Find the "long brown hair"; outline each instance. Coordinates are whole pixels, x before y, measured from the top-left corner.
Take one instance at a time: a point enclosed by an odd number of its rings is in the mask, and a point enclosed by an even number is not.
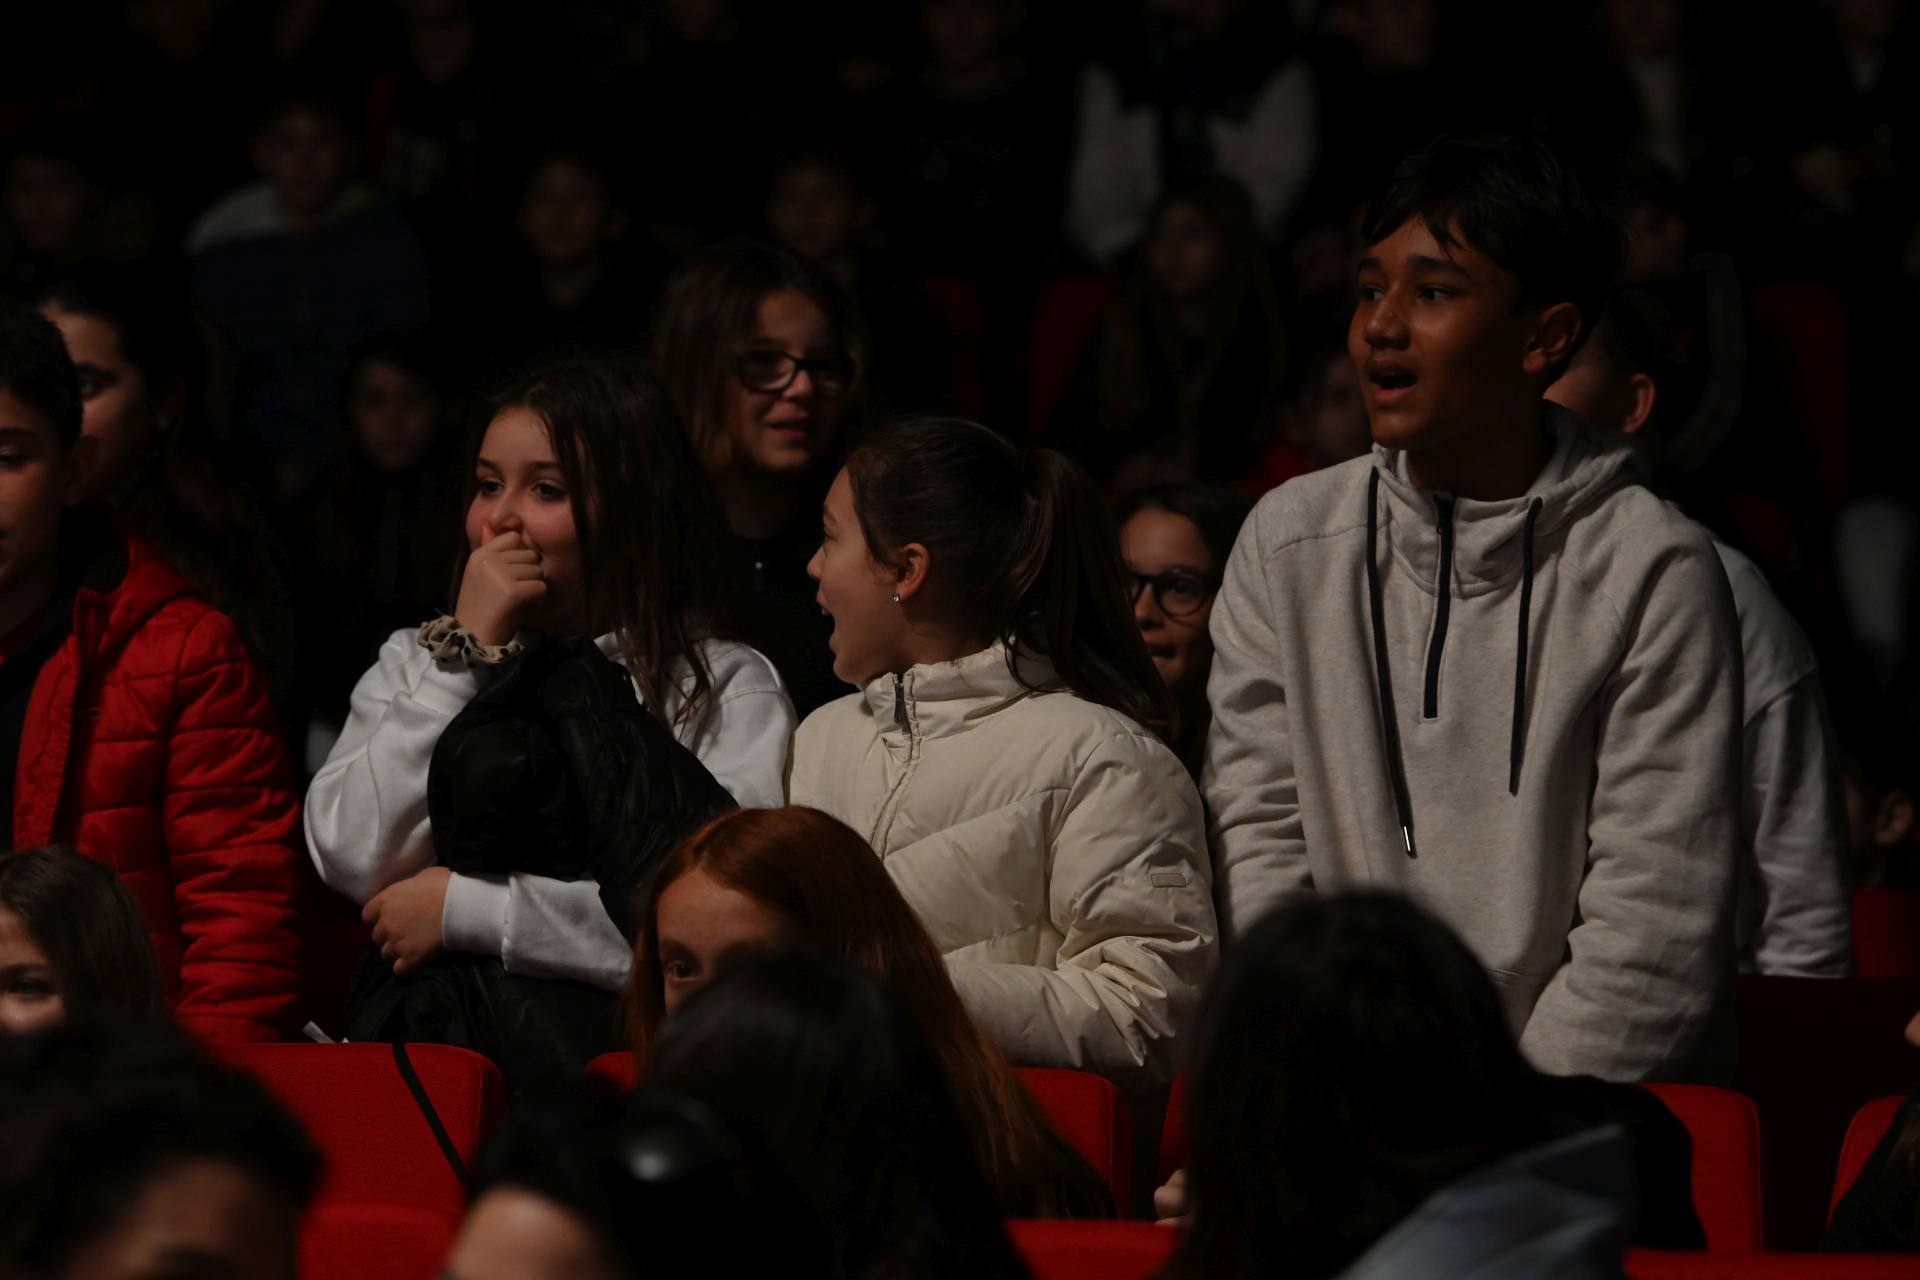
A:
[[[722,243],[691,260],[668,284],[649,340],[652,365],[674,403],[708,471],[722,471],[732,463],[727,425],[728,391],[733,381],[732,362],[753,338],[762,302],[772,294],[789,290],[805,297],[824,313],[835,342],[850,355],[855,379],[841,399],[838,432],[842,442],[855,434],[868,353],[865,331],[854,302],[831,277],[777,247],[742,238]]]
[[[696,869],[777,913],[811,945],[892,986],[917,1018],[949,1077],[998,1203],[1013,1216],[1103,1216],[1109,1212],[1095,1180],[1040,1111],[1008,1063],[980,1034],[954,989],[942,956],[868,844],[851,828],[819,810],[796,806],[776,809],[741,809],[716,817],[691,833],[657,869],[643,892],[627,1008],[631,1044],[643,1068],[665,1022],[664,979],[656,949],[658,902],[666,887]]]
[[[920,418],[903,421],[857,449],[846,463],[854,504],[870,554],[879,564],[894,565],[899,548],[915,542],[926,545],[947,581],[961,594],[959,605],[982,633],[1007,645],[1009,666],[1019,677],[1019,658],[1027,652],[1043,655],[1074,694],[1119,712],[1164,737],[1176,722],[1171,699],[1143,643],[1125,594],[1117,536],[1105,504],[1087,476],[1065,456],[1048,448],[1024,450],[982,425],[959,419]]]
[[[635,357],[602,356],[571,358],[531,374],[494,398],[477,420],[468,451],[463,512],[471,506],[477,484],[474,469],[488,425],[505,409],[523,408],[543,421],[569,490],[571,509],[582,547],[588,620],[594,634],[615,633],[627,668],[650,712],[664,721],[663,698],[676,659],[691,668],[691,688],[675,720],[697,725],[711,695],[714,680],[699,641],[736,634],[733,580],[720,557],[726,530],[716,501],[665,392]],[[464,552],[455,570],[455,589],[466,569]]]
[[[107,1012],[143,1019],[164,1019],[167,1007],[146,923],[128,890],[110,868],[65,846],[50,845],[0,857],[0,906],[12,912],[46,956],[56,978],[67,1017]]]

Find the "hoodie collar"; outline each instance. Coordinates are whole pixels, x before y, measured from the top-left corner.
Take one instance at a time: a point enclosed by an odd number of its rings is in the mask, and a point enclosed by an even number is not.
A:
[[[1051,662],[1036,654],[1022,653],[1017,672],[1009,666],[1008,646],[1002,641],[958,660],[913,666],[903,673],[887,673],[873,679],[862,688],[862,699],[884,739],[904,741],[911,737],[939,737],[960,732],[1038,691],[1049,691],[1060,686]]]
[[[1609,438],[1593,430],[1574,413],[1545,401],[1545,428],[1554,443],[1549,459],[1525,494],[1501,501],[1453,500],[1453,594],[1470,597],[1515,579],[1521,570],[1521,537],[1529,509],[1537,499],[1541,505],[1535,536],[1546,538],[1602,497],[1637,479],[1636,457],[1625,437]],[[1387,510],[1388,537],[1394,554],[1428,592],[1434,590],[1440,554],[1441,497],[1415,486],[1408,477],[1406,451],[1375,446],[1373,456]]]

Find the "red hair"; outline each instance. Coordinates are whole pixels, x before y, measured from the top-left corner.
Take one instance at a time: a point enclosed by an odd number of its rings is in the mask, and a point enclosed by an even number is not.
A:
[[[1044,1117],[1006,1060],[984,1039],[963,1006],[936,946],[866,841],[845,824],[818,810],[795,806],[776,809],[739,809],[717,816],[690,833],[653,873],[643,893],[627,1007],[630,1041],[643,1070],[665,1017],[664,980],[656,948],[658,903],[667,886],[696,869],[780,915],[814,949],[838,957],[893,987],[919,1021],[946,1071],[996,1199],[1011,1217],[1110,1215],[1095,1177]]]

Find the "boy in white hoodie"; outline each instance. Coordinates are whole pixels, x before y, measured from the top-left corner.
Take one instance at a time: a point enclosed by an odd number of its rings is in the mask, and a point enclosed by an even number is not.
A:
[[[1739,837],[1740,657],[1729,586],[1706,537],[1637,482],[1626,446],[1608,443],[1541,395],[1579,350],[1619,258],[1618,234],[1564,166],[1536,143],[1498,138],[1445,138],[1403,160],[1369,216],[1348,345],[1368,401],[1373,454],[1290,482],[1259,504],[1237,543],[1213,617],[1212,727],[1203,773],[1223,925],[1229,938],[1290,893],[1375,885],[1407,891],[1459,931],[1493,977],[1528,1055],[1541,1070],[1627,1079],[1711,1077],[1730,1060],[1733,876]]]

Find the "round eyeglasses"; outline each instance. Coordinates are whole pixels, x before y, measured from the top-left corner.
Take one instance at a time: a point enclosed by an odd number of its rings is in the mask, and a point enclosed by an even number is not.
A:
[[[827,396],[837,396],[845,393],[853,381],[855,364],[846,352],[834,352],[818,356],[798,357],[783,350],[771,348],[751,348],[736,356],[734,367],[736,376],[747,390],[769,393],[785,392],[803,370],[807,372],[816,391]]]
[[[1129,603],[1136,605],[1144,591],[1151,591],[1155,603],[1162,613],[1173,618],[1187,618],[1202,610],[1219,586],[1222,580],[1201,575],[1192,571],[1175,569],[1152,575],[1128,571]]]

